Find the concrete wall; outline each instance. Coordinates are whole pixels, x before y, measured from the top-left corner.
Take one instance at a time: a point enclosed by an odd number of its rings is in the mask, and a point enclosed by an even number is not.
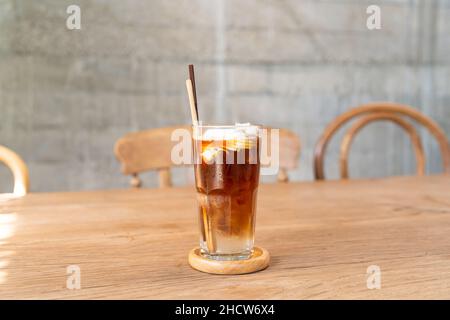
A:
[[[29,166],[33,191],[44,191],[126,187],[128,180],[119,173],[119,166],[111,150],[116,139],[129,131],[190,122],[184,83],[187,63],[195,63],[201,117],[208,121],[247,121],[290,128],[300,135],[303,146],[300,168],[291,174],[295,180],[312,180],[312,149],[325,125],[348,108],[371,101],[388,100],[413,105],[436,120],[450,137],[450,0],[370,0],[197,0],[181,1],[153,0],[149,1],[131,0],[0,0],[0,142],[21,154]],[[363,131],[353,147],[350,161],[352,177],[372,177],[407,174],[414,172],[414,157],[404,133],[390,124],[375,124]],[[441,169],[437,144],[423,131],[428,159],[427,172],[437,172]],[[66,27],[66,9],[69,4],[79,4],[82,11],[82,31],[69,31]],[[382,30],[369,31],[366,27],[366,9],[369,4],[378,4],[382,10]],[[327,174],[337,178],[337,139],[327,161]],[[0,169],[0,191],[9,191],[12,180],[5,169]],[[179,184],[191,174],[178,170],[175,178]],[[146,177],[147,186],[157,185],[153,173]]]

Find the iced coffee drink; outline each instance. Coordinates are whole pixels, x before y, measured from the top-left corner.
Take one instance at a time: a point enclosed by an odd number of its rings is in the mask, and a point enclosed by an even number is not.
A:
[[[198,204],[200,235],[200,245],[202,254],[212,259],[223,260],[248,259],[253,251],[257,192],[259,179],[260,163],[259,147],[260,149],[259,126],[246,125],[220,126],[194,126],[193,130],[195,166],[195,175]]]

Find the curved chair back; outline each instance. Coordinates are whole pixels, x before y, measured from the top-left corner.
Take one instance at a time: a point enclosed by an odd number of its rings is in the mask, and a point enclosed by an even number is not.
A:
[[[0,162],[2,162],[11,170],[13,174],[14,180],[13,194],[16,196],[22,196],[26,194],[29,190],[29,174],[28,169],[24,161],[20,157],[20,156],[13,151],[3,146],[0,146]]]
[[[450,174],[450,149],[448,141],[444,132],[435,121],[409,106],[393,103],[371,103],[349,110],[338,117],[331,123],[327,127],[317,143],[314,154],[314,167],[315,179],[320,180],[325,179],[324,170],[324,161],[327,145],[332,137],[344,124],[357,117],[362,116],[347,132],[342,141],[340,151],[340,172],[342,180],[348,178],[348,156],[350,147],[355,135],[363,128],[370,123],[376,121],[390,121],[398,125],[406,131],[410,137],[415,151],[416,159],[416,171],[419,176],[425,174],[425,158],[420,138],[414,126],[404,119],[407,118],[414,120],[428,129],[438,142],[440,148],[444,171],[445,173]]]

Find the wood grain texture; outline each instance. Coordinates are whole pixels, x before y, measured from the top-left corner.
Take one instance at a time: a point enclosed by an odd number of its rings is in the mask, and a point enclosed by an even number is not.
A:
[[[404,177],[376,180],[351,180],[261,185],[259,193],[256,232],[256,244],[267,249],[271,255],[271,266],[263,272],[236,276],[215,276],[193,270],[188,264],[187,254],[198,242],[195,188],[139,189],[89,192],[29,194],[22,198],[0,202],[0,298],[99,299],[103,298],[208,299],[283,299],[436,298],[450,299],[450,176],[429,176],[424,177]],[[382,273],[381,290],[369,290],[366,286],[366,270],[371,265],[379,265]],[[74,264],[81,268],[81,290],[66,289],[66,266]]]

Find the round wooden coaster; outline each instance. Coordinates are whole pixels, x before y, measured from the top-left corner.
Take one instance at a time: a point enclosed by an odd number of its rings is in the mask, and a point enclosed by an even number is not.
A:
[[[195,248],[190,251],[189,256],[189,264],[195,269],[206,273],[227,275],[251,273],[259,271],[267,268],[270,262],[270,254],[266,249],[258,247],[254,247],[254,251],[251,257],[245,260],[221,261],[209,259],[201,255],[200,248]]]

